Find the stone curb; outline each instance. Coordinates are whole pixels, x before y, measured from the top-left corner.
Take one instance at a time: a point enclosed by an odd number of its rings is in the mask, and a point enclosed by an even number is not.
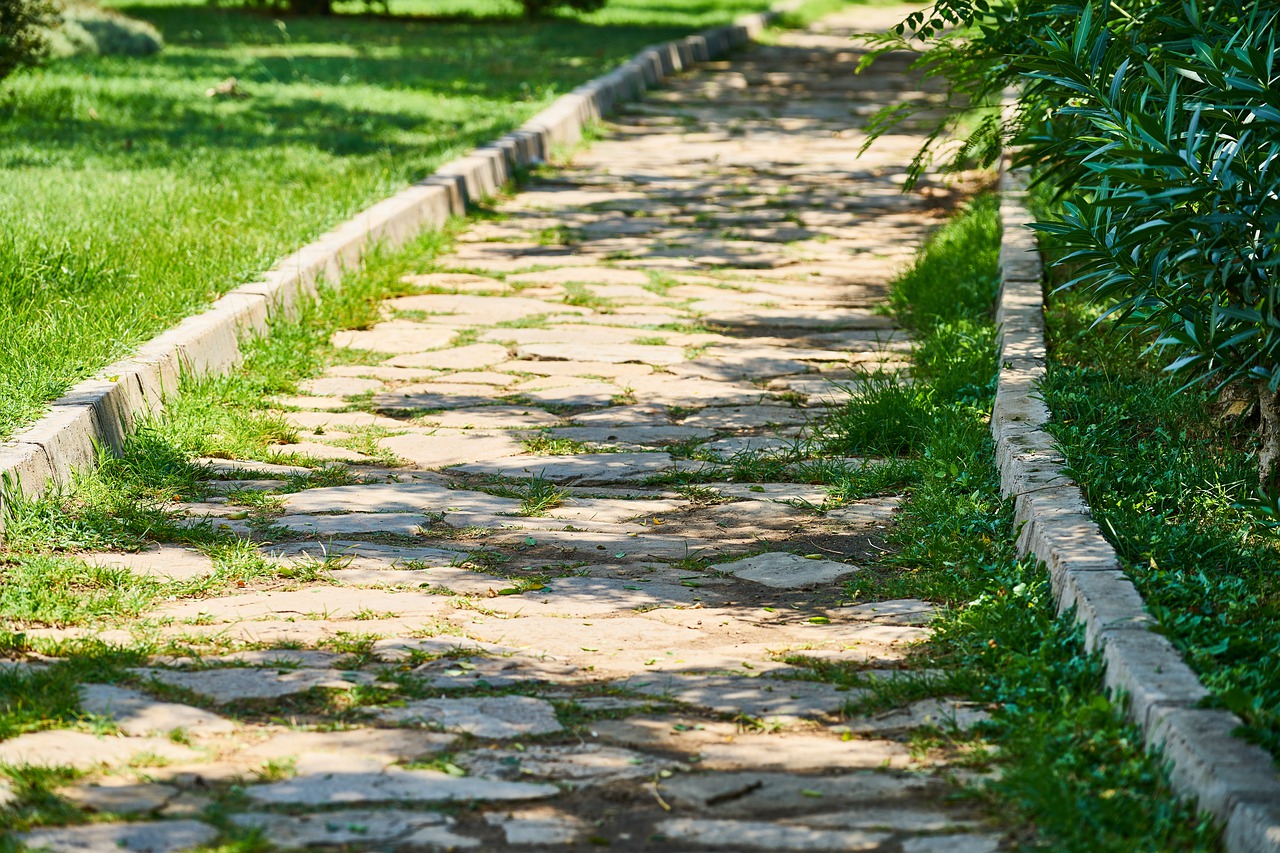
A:
[[[772,19],[795,4],[787,1],[767,12],[753,14],[685,38],[649,47],[621,66],[572,90],[514,131],[440,167],[433,175],[372,206],[280,261],[259,280],[231,290],[208,308],[141,346],[133,355],[106,367],[53,402],[47,415],[0,445],[0,536],[4,530],[7,501],[17,495],[31,500],[70,483],[74,471],[94,465],[100,451],[117,450],[138,422],[162,410],[166,396],[176,391],[181,377],[208,375],[226,371],[240,360],[242,343],[265,333],[274,314],[294,315],[302,304],[315,298],[320,281],[339,282],[343,273],[359,267],[364,253],[373,243],[394,247],[426,229],[442,227],[451,216],[464,214],[472,202],[494,194],[523,168],[545,160],[554,147],[576,143],[587,125],[672,75],[725,54],[756,39]]]
[[[1128,699],[1129,716],[1141,727],[1148,748],[1168,761],[1173,785],[1181,794],[1191,796],[1223,824],[1225,847],[1231,853],[1280,853],[1280,778],[1269,753],[1232,735],[1242,721],[1229,711],[1198,707],[1208,692],[1171,642],[1161,634],[1116,554],[1093,520],[1081,490],[1063,471],[1064,460],[1054,440],[1043,428],[1051,416],[1035,388],[1047,371],[1041,263],[1026,204],[1026,176],[1004,169],[1000,181],[1003,239],[1000,254],[1002,286],[997,316],[1000,329],[1001,366],[991,424],[1003,491],[1015,500],[1015,522],[1021,526],[1018,550],[1046,564],[1060,612],[1074,608],[1089,650],[1102,650],[1107,689]]]

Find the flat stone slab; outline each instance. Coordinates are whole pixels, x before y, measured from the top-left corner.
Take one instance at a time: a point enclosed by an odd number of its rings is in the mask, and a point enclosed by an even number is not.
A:
[[[451,735],[406,729],[359,728],[339,731],[288,731],[277,734],[265,741],[251,746],[241,751],[240,756],[254,760],[267,761],[279,759],[323,755],[339,760],[372,760],[384,765],[413,761],[444,750],[457,739]]]
[[[288,849],[352,845],[357,846],[394,842],[425,828],[444,828],[453,824],[453,820],[442,814],[425,811],[345,809],[308,815],[292,816],[268,813],[248,813],[231,816],[232,823],[240,827],[260,829],[273,844]],[[454,836],[455,840],[448,848],[477,846],[479,841],[463,836]],[[440,839],[443,847],[447,839],[441,834]]]
[[[195,550],[171,545],[161,545],[136,553],[97,553],[84,555],[80,558],[88,563],[109,568],[123,569],[139,576],[181,581],[203,577],[213,573],[215,569],[213,560],[207,555]]]
[[[803,556],[784,552],[769,552],[737,561],[717,564],[714,569],[776,589],[798,589],[832,583],[840,578],[858,571],[860,567],[823,559],[810,559]]]
[[[302,669],[268,672],[257,668],[242,667],[238,668],[179,671],[151,668],[137,668],[130,671],[140,677],[187,690],[207,697],[219,705],[241,700],[276,699],[318,689],[347,690],[358,685],[372,683],[376,678],[370,674],[353,671],[332,669]]]
[[[554,809],[524,809],[515,811],[489,812],[485,814],[485,822],[502,830],[507,844],[521,846],[547,845],[554,846],[572,844],[584,834],[587,828],[582,820]]]
[[[456,466],[453,470],[464,473],[494,475],[518,478],[537,477],[581,484],[625,482],[643,478],[666,471],[697,469],[704,464],[682,460],[674,460],[666,453],[619,453],[589,454],[554,456],[529,456],[472,463]]]
[[[447,347],[454,337],[454,332],[448,328],[401,320],[394,320],[378,324],[367,330],[352,330],[335,332],[331,338],[332,345],[339,348],[349,348],[391,354],[414,353]]]
[[[447,731],[465,732],[477,737],[498,739],[552,733],[562,730],[553,706],[544,700],[522,696],[497,696],[488,697],[426,700],[416,700],[399,707],[387,707],[375,710],[378,719],[397,724],[416,724],[438,727]]]
[[[785,406],[762,404],[758,405],[728,406],[714,406],[703,408],[683,418],[681,425],[714,429],[752,429],[766,427],[772,425],[792,425],[808,423],[815,416],[813,411]]]
[[[0,764],[48,767],[70,767],[86,770],[104,766],[111,767],[128,764],[139,758],[151,756],[161,761],[188,762],[198,758],[198,752],[162,737],[133,737],[99,736],[83,732],[56,730],[23,734],[0,743]]]
[[[415,675],[428,681],[433,688],[448,689],[498,688],[540,682],[563,682],[582,677],[577,666],[528,657],[478,657],[467,660],[446,658],[422,664],[413,670]]]
[[[792,717],[821,718],[841,714],[846,705],[860,696],[858,691],[840,691],[831,684],[759,677],[732,677],[708,675],[665,674],[633,677],[624,684],[627,689],[646,695],[661,697],[724,714],[743,714],[763,718],[787,718]]]
[[[110,784],[92,784],[75,786],[62,789],[58,794],[91,811],[124,814],[136,814],[156,811],[162,808],[178,795],[178,788],[156,783],[122,783],[114,782]]]
[[[219,834],[212,826],[193,820],[176,820],[142,823],[104,823],[62,828],[41,829],[19,835],[19,839],[30,849],[55,851],[55,853],[103,853],[107,851],[127,850],[133,853],[170,853],[198,847],[212,842]]]
[[[410,482],[343,486],[305,490],[284,497],[284,506],[289,514],[342,513],[446,513],[466,510],[488,513],[516,513],[520,504],[516,499],[496,497],[487,493],[448,488],[430,482]]]
[[[834,775],[822,776],[750,771],[682,774],[660,781],[659,792],[674,806],[693,809],[719,817],[756,817],[764,811],[795,815],[813,811],[849,813],[869,807],[911,808],[921,801],[938,800],[950,789],[946,782],[928,775],[875,770],[860,770]]]
[[[516,437],[509,435],[476,434],[472,435],[428,435],[410,433],[379,439],[379,447],[420,468],[437,468],[481,458],[494,458],[517,455],[523,452],[523,446]]]
[[[419,422],[425,422],[448,428],[467,429],[493,429],[526,428],[555,425],[562,421],[561,416],[527,405],[508,405],[504,404],[471,408],[461,408],[450,411],[429,414],[420,416]]]
[[[412,368],[424,368],[436,370],[473,370],[488,367],[504,361],[508,355],[507,348],[498,344],[483,343],[408,355],[400,355],[388,360],[385,364],[393,367]]]
[[[661,445],[705,438],[715,435],[713,430],[701,428],[671,425],[665,426],[633,426],[601,427],[589,426],[558,428],[550,431],[554,437],[592,444],[641,445]]]
[[[588,743],[581,745],[559,746],[532,745],[522,749],[476,750],[457,756],[458,763],[474,775],[499,779],[519,779],[528,778],[570,782],[576,785],[605,784],[618,781],[653,777],[663,770],[677,764],[673,760],[659,758],[620,748]]]
[[[112,719],[120,731],[129,736],[163,735],[178,731],[198,736],[228,733],[234,731],[236,727],[232,721],[196,707],[158,700],[138,691],[108,685],[86,684],[81,686],[81,707],[87,713]]]
[[[246,788],[246,795],[255,802],[276,805],[307,805],[314,806],[386,802],[450,802],[480,800],[502,801],[539,799],[553,796],[560,791],[556,786],[454,776],[446,773],[426,770],[397,770],[393,768],[384,773],[337,773],[312,775]]]
[[[932,727],[948,731],[953,730],[963,731],[988,721],[992,718],[989,712],[976,703],[933,698],[914,702],[907,706],[867,718],[851,720],[839,728],[858,734],[881,734],[904,731],[922,727]]]
[[[754,849],[774,851],[875,851],[892,836],[887,834],[853,830],[830,830],[784,825],[762,821],[680,818],[662,822],[657,828],[659,833],[670,840],[723,849]]]
[[[682,363],[686,358],[684,348],[669,346],[632,344],[543,343],[528,343],[517,346],[518,356],[522,358],[573,361],[596,361],[610,363],[635,363],[653,365],[670,365]]]

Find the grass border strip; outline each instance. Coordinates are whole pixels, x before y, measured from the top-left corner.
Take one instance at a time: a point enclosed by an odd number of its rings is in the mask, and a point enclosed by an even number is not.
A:
[[[1001,291],[997,316],[1001,356],[997,391],[991,423],[1003,493],[1014,497],[1019,553],[1033,555],[1047,566],[1060,611],[1074,607],[1089,649],[1102,649],[1108,689],[1127,696],[1129,714],[1142,729],[1148,749],[1160,752],[1169,764],[1173,786],[1223,823],[1225,848],[1231,853],[1280,853],[1280,778],[1269,753],[1234,736],[1242,721],[1230,711],[1198,707],[1209,693],[1145,609],[1142,597],[1126,574],[1113,547],[1103,538],[1080,489],[1063,471],[1064,460],[1053,438],[1043,428],[1052,416],[1035,388],[1045,375],[1047,362],[1044,319],[1043,270],[1026,203],[1026,175],[1004,168],[1000,177],[1002,240],[1000,259]]]
[[[117,450],[139,421],[160,411],[183,375],[209,375],[228,370],[240,360],[242,341],[264,335],[275,312],[293,313],[301,303],[315,298],[319,281],[338,282],[343,272],[359,268],[363,254],[374,242],[396,247],[427,228],[443,226],[450,216],[465,214],[472,202],[494,194],[522,168],[545,160],[553,147],[578,142],[585,127],[624,102],[637,99],[672,75],[718,57],[757,38],[772,19],[795,5],[793,0],[691,36],[645,48],[627,62],[565,94],[514,131],[441,166],[434,174],[371,206],[287,257],[256,281],[231,290],[204,310],[140,346],[133,354],[106,367],[53,402],[47,415],[0,445],[0,537],[4,532],[6,499],[13,494],[35,499],[55,487],[69,484],[73,471],[93,466],[99,445]]]

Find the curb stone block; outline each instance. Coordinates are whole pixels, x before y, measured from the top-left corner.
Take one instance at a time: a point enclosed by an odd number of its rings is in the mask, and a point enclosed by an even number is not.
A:
[[[1228,711],[1217,709],[1155,708],[1151,739],[1172,761],[1172,776],[1175,786],[1180,790],[1208,792],[1201,795],[1201,805],[1224,821],[1240,803],[1280,803],[1280,783],[1271,767],[1271,757],[1259,747],[1242,741],[1232,733],[1241,725],[1240,719]]]
[[[37,445],[42,448],[49,464],[52,485],[64,488],[72,483],[74,471],[92,466],[97,458],[96,444],[100,433],[96,406],[90,404],[64,405],[60,401],[34,426],[14,437],[17,442]]]
[[[1003,236],[1000,260],[1002,280],[998,313],[1001,366],[991,422],[1003,493],[1015,496],[1015,521],[1021,524],[1017,545],[1020,555],[1034,555],[1046,568],[1061,613],[1074,608],[1076,620],[1084,625],[1086,649],[1101,651],[1105,665],[1105,684],[1110,693],[1127,697],[1129,716],[1141,727],[1149,750],[1160,751],[1168,763],[1174,787],[1224,823],[1223,839],[1228,853],[1280,853],[1280,780],[1270,754],[1234,736],[1241,721],[1229,712],[1196,707],[1211,695],[1170,641],[1154,630],[1157,626],[1111,545],[1103,537],[1078,486],[1063,471],[1064,461],[1052,437],[1042,429],[1052,416],[1036,389],[1046,372],[1041,265],[1020,186],[1021,178],[1004,169],[1000,178]]]

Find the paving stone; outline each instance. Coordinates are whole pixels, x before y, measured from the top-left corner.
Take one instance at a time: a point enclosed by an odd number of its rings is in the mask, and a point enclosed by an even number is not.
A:
[[[890,838],[888,834],[867,832],[856,830],[821,830],[782,825],[760,821],[740,821],[682,818],[665,821],[657,826],[662,835],[671,840],[723,848],[743,848],[769,850],[864,851],[875,850]]]
[[[357,513],[341,515],[292,515],[279,517],[273,520],[275,525],[306,535],[325,536],[348,536],[362,534],[389,534],[405,536],[419,535],[428,520],[422,512],[409,513]]]
[[[506,277],[508,282],[520,284],[562,284],[566,283],[647,285],[650,281],[648,276],[638,271],[599,266],[577,266],[571,267],[553,268],[530,273],[524,273]]]
[[[462,273],[434,273],[405,276],[402,281],[424,288],[432,288],[470,293],[481,292],[501,292],[508,289],[502,281],[487,277]]]
[[[814,417],[813,412],[786,406],[761,404],[740,406],[711,406],[684,417],[681,421],[681,425],[726,430],[753,429],[777,425],[805,424]]]
[[[865,618],[886,624],[915,626],[928,624],[933,621],[938,611],[937,607],[931,603],[916,599],[898,599],[852,606],[842,609],[842,615],[846,617]]]
[[[83,684],[80,689],[82,710],[86,713],[111,718],[120,731],[129,736],[164,735],[177,731],[197,736],[227,733],[236,730],[233,722],[210,712],[191,706],[157,700],[138,691],[103,684]]]
[[[560,732],[562,728],[556,717],[553,706],[543,700],[522,696],[498,696],[490,697],[426,700],[411,701],[403,706],[382,708],[376,712],[378,719],[399,724],[413,723],[440,727],[445,730],[464,732],[480,737],[497,739]]]
[[[860,526],[885,525],[894,522],[903,499],[895,497],[887,497],[870,500],[863,500],[828,510],[824,514],[827,519]]]
[[[353,570],[372,570],[401,568],[409,564],[425,568],[458,566],[467,561],[468,549],[451,550],[442,548],[418,548],[345,540],[323,542],[301,542],[263,545],[260,550],[270,558],[321,561],[331,560],[336,565]]]
[[[577,666],[526,657],[477,657],[465,660],[456,658],[439,659],[416,667],[412,673],[428,682],[433,688],[447,689],[500,688],[520,684],[569,681],[582,676]]]
[[[375,641],[372,646],[372,651],[379,659],[390,662],[405,661],[415,655],[435,656],[450,655],[468,652],[477,653],[510,654],[518,647],[476,640],[460,635],[444,635],[438,637],[416,638],[387,638]]]
[[[245,748],[239,755],[244,758],[263,762],[294,757],[324,755],[340,760],[373,760],[384,766],[404,762],[410,762],[447,749],[457,739],[452,735],[408,729],[371,729],[366,728],[335,731],[287,731],[276,734],[266,741]]]
[[[456,756],[457,762],[471,773],[480,777],[512,780],[528,778],[572,783],[576,785],[596,785],[634,779],[653,778],[661,771],[677,765],[674,761],[649,756],[630,750],[587,743],[578,745],[560,746],[529,745],[521,749],[475,750]]]
[[[135,853],[167,853],[199,847],[211,842],[219,834],[212,826],[192,820],[177,820],[145,823],[105,823],[61,828],[41,829],[22,834],[18,836],[28,849],[53,851],[57,853],[102,853],[106,851],[126,850]]]
[[[548,387],[535,388],[522,386],[510,390],[516,394],[536,404],[555,406],[594,406],[607,404],[623,393],[620,387],[605,382],[590,382],[558,384]]]
[[[356,462],[370,462],[375,461],[370,457],[350,449],[317,442],[301,441],[296,443],[272,446],[270,453],[279,457],[294,455],[325,461]]]
[[[171,618],[200,622],[235,621],[258,618],[285,617],[332,621],[354,618],[370,612],[392,612],[398,615],[417,617],[430,617],[442,612],[442,604],[436,596],[421,591],[345,590],[324,586],[313,586],[296,589],[274,589],[232,593],[211,598],[174,601],[161,606],[159,612]],[[313,665],[303,657],[304,665]],[[256,664],[264,661],[248,659]]]
[[[276,649],[264,648],[260,649],[247,649],[231,653],[188,657],[169,657],[153,658],[151,663],[173,667],[191,666],[202,667],[243,664],[273,668],[295,668],[299,667],[318,668],[334,667],[348,656],[341,653],[310,649],[280,648]],[[271,613],[270,608],[263,608],[264,612]]]
[[[109,783],[78,785],[62,789],[59,794],[83,808],[91,811],[121,814],[137,814],[157,811],[165,806],[179,793],[176,787],[153,783],[133,783],[113,781]]]
[[[6,809],[14,805],[19,801],[19,796],[14,792],[10,783],[6,781],[0,780],[0,810]]]
[[[198,551],[171,545],[158,545],[136,553],[93,553],[82,555],[81,559],[92,565],[123,569],[139,576],[179,581],[190,580],[212,574],[215,570],[214,562],[209,556]]]
[[[390,360],[378,365],[337,365],[326,368],[325,376],[376,379],[386,382],[411,382],[428,380],[440,375],[440,371],[424,368],[416,368],[400,367],[389,364]],[[282,404],[289,399],[300,399],[324,402],[324,398],[281,398]],[[311,404],[298,406],[301,408],[322,408],[322,406]]]
[[[727,461],[749,457],[759,457],[763,458],[780,457],[784,458],[804,455],[804,443],[796,439],[783,438],[771,436],[732,436],[702,443],[698,449],[714,454],[721,459]]]
[[[574,414],[571,419],[574,424],[612,428],[627,426],[671,426],[670,410],[664,406],[648,404],[630,404],[615,406]]]
[[[331,338],[331,344],[338,348],[349,348],[391,354],[415,353],[447,347],[455,335],[451,329],[403,320],[393,320],[377,324],[367,330],[352,330],[335,332]]]
[[[502,829],[507,845],[524,846],[544,845],[553,846],[572,844],[585,833],[586,827],[581,820],[553,809],[528,809],[512,812],[489,812],[485,814],[486,824]]]
[[[554,785],[513,782],[454,776],[441,772],[426,770],[398,770],[393,768],[384,773],[320,774],[249,787],[245,792],[249,799],[263,804],[313,806],[387,802],[450,802],[478,800],[502,801],[539,799],[553,796],[559,792]]]
[[[900,805],[892,807],[884,806],[862,807],[828,814],[804,815],[793,822],[816,828],[866,829],[895,832],[926,833],[936,833],[974,827],[979,821],[965,818],[955,813],[938,809]],[[939,852],[963,848],[939,847]]]
[[[541,409],[525,405],[495,405],[481,408],[464,408],[421,416],[422,420],[442,427],[462,429],[491,429],[524,428],[553,425],[562,421],[561,417]]]
[[[266,837],[275,845],[287,849],[352,845],[360,846],[393,842],[417,830],[450,826],[454,821],[442,814],[422,811],[345,809],[308,815],[292,816],[268,813],[248,813],[231,816],[232,823],[240,827],[261,829]],[[454,846],[469,846],[465,842],[475,840],[456,835],[464,842]]]
[[[203,457],[192,460],[193,464],[203,467],[212,472],[223,474],[252,473],[268,476],[284,477],[297,476],[308,476],[313,472],[310,468],[303,466],[287,465],[249,460],[236,460]]]
[[[194,760],[198,755],[193,749],[172,742],[169,738],[99,736],[82,732],[59,730],[23,734],[0,743],[0,764],[88,769],[126,765],[138,759],[150,756],[160,761],[181,762]]]
[[[742,714],[763,718],[782,718],[797,717],[818,718],[840,714],[845,705],[857,699],[859,691],[839,690],[830,684],[758,677],[735,677],[673,674],[656,674],[651,676],[637,676],[625,682],[626,689],[646,695],[658,696],[724,714]]]
[[[377,379],[342,377],[323,377],[307,380],[299,384],[299,390],[307,394],[323,397],[345,397],[356,396],[370,392],[380,390],[384,387],[384,383]]]
[[[935,835],[906,839],[902,843],[903,853],[995,853],[1002,848],[1002,839],[995,835],[963,834],[951,834],[947,835]]]
[[[508,356],[507,348],[498,344],[482,343],[409,355],[397,356],[385,362],[387,366],[405,368],[426,368],[438,370],[471,370],[485,368],[505,361]]]
[[[871,806],[898,808],[903,806],[916,807],[923,800],[941,798],[950,787],[937,778],[917,773],[904,773],[876,770],[859,770],[830,776],[800,775],[787,773],[745,771],[714,773],[693,773],[674,776],[659,783],[659,791],[673,806],[690,808],[719,817],[757,817],[764,813],[784,815],[793,819],[806,812],[839,809],[844,814]]]
[[[643,364],[578,361],[558,361],[524,360],[509,361],[495,365],[495,369],[509,371],[513,373],[526,373],[543,376],[599,377],[603,378],[626,379],[652,374],[654,370],[652,366]]]
[[[926,726],[934,727],[944,730],[966,730],[991,719],[990,713],[975,703],[941,699],[927,699],[912,703],[905,707],[866,718],[850,720],[840,728],[858,734],[879,734],[904,731]]]
[[[753,501],[770,501],[784,503],[794,502],[819,507],[823,505],[828,496],[827,487],[793,483],[775,483],[753,484],[711,482],[704,485],[727,498],[737,498]]]
[[[556,481],[566,481],[582,484],[623,482],[642,478],[666,471],[702,468],[702,463],[691,463],[685,460],[674,460],[666,453],[606,453],[553,456],[529,456],[478,462],[457,466],[453,470],[464,473],[487,474],[518,478],[537,476]]]
[[[521,343],[516,348],[519,358],[572,361],[597,361],[609,363],[635,363],[653,365],[668,365],[681,363],[686,359],[683,348],[671,346],[656,346],[633,344],[596,344],[576,343]]]
[[[281,416],[293,426],[306,430],[347,430],[357,428],[377,427],[389,429],[402,429],[404,425],[402,421],[367,412],[286,412]]]
[[[344,690],[360,684],[370,684],[375,680],[373,675],[353,671],[330,669],[301,669],[271,672],[246,667],[240,668],[188,671],[175,671],[151,668],[136,668],[130,671],[141,678],[184,689],[204,696],[219,704],[243,700],[274,699],[294,695],[318,688]]]
[[[385,410],[439,409],[463,408],[497,402],[500,395],[507,392],[487,385],[453,385],[440,381],[406,385],[394,390],[373,395],[371,402],[375,408]]]
[[[589,309],[553,304],[522,296],[506,294],[499,298],[466,294],[425,294],[394,298],[386,301],[387,306],[393,310],[422,312],[427,314],[440,315],[439,320],[451,322],[460,317],[480,316],[485,325],[513,321],[554,312],[567,313],[586,313]],[[427,365],[408,365],[413,366],[431,366]]]
[[[434,468],[447,466],[479,458],[498,458],[517,455],[523,452],[523,446],[514,436],[501,434],[424,435],[411,433],[379,439],[379,445],[396,456],[422,468]]]
[[[776,589],[797,589],[830,584],[842,577],[858,571],[860,567],[823,559],[809,559],[803,556],[785,552],[768,552],[734,562],[717,564],[711,568]]]

